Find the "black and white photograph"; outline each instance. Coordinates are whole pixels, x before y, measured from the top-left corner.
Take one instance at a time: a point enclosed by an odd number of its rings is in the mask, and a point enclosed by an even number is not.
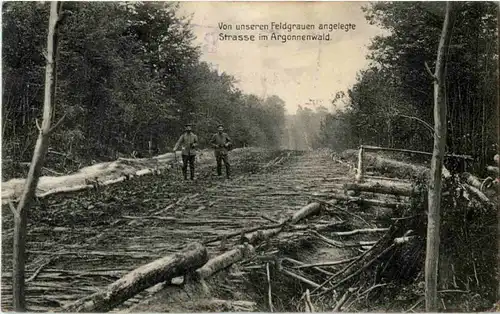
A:
[[[242,312],[395,312],[500,312],[500,142],[499,63],[500,1],[2,1],[1,230],[1,312],[165,313]]]

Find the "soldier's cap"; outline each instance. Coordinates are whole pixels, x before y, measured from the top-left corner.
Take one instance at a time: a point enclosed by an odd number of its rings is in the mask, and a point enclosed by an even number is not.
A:
[[[193,125],[189,123],[184,125],[186,126],[184,127],[190,127]]]
[[[222,127],[224,126],[222,124],[218,124],[217,127],[217,128]]]

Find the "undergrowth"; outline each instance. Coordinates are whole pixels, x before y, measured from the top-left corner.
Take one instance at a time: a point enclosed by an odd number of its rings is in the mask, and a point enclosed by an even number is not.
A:
[[[450,312],[488,311],[495,301],[496,284],[494,271],[496,264],[496,241],[492,241],[496,236],[496,212],[486,209],[470,199],[465,193],[458,178],[454,177],[443,182],[439,284],[438,289],[441,302],[441,311]],[[425,174],[413,177],[413,188],[421,192],[412,198],[409,206],[395,211],[393,218],[394,224],[387,236],[372,257],[377,255],[391,244],[394,238],[401,237],[411,230],[412,240],[395,247],[356,277],[326,294],[312,296],[317,311],[331,311],[348,287],[355,287],[356,291],[346,304],[346,311],[391,311],[423,310],[425,306],[424,295],[424,270],[426,247],[427,221],[427,197],[428,181]],[[317,240],[306,237],[298,237],[292,241],[287,241],[275,247],[278,251],[274,260],[269,262],[274,311],[304,311],[304,302],[301,298],[307,289],[314,290],[309,286],[281,272],[282,267],[291,267],[286,258],[304,261],[314,255],[317,249]],[[254,292],[254,299],[265,311],[269,311],[267,277],[266,268],[252,269],[247,278],[247,289]],[[321,284],[328,276],[308,269],[292,269],[295,273]]]
[[[303,311],[303,302],[299,301],[300,297],[306,290],[312,288],[280,271],[282,267],[288,268],[292,265],[284,260],[281,264],[277,261],[285,257],[297,260],[303,260],[314,253],[317,247],[314,240],[309,237],[301,237],[293,241],[286,241],[281,243],[275,248],[280,251],[273,260],[269,262],[269,267],[271,282],[272,300],[274,310],[278,312],[292,312]],[[266,312],[270,311],[268,304],[268,290],[267,269],[264,267],[259,269],[251,270],[246,277],[246,281],[245,290],[252,291],[254,299],[262,310]],[[314,279],[309,272],[306,277]],[[300,271],[294,270],[294,272],[300,274]]]
[[[440,257],[438,277],[438,288],[442,301],[441,311],[482,311],[490,309],[495,300],[496,284],[495,274],[496,260],[496,237],[496,212],[487,209],[467,195],[457,176],[453,176],[448,179],[443,179],[441,207],[440,246]],[[387,272],[392,283],[400,283],[395,286],[393,291],[398,295],[405,294],[415,300],[423,296],[425,252],[427,225],[428,200],[427,196],[428,181],[424,175],[413,178],[413,187],[422,192],[411,199],[411,205],[402,216],[409,217],[404,224],[407,229],[413,231],[417,238],[410,247],[406,247],[405,251],[399,253],[398,261],[401,266]],[[400,284],[404,285],[406,289],[400,291]]]

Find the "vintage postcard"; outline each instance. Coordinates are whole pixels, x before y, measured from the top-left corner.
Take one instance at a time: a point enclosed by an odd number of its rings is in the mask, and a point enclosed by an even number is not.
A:
[[[1,302],[3,311],[54,312],[469,312],[500,311],[498,188],[499,184],[499,2],[476,1],[464,2],[233,1],[114,1],[14,1],[2,3],[2,223]]]

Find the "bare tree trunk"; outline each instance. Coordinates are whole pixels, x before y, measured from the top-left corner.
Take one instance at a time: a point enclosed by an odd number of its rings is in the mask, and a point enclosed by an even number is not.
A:
[[[497,224],[498,228],[497,237],[497,280],[498,284],[497,291],[497,298],[500,303],[500,206],[497,210]],[[497,144],[500,140],[500,89],[497,88]],[[500,56],[500,3],[498,4],[497,19],[497,51]],[[500,81],[500,59],[497,69],[497,85]],[[497,154],[500,154],[500,145],[497,145]],[[500,167],[500,164],[498,162],[494,165],[497,167]],[[500,184],[499,187],[498,195],[500,195]]]
[[[425,269],[425,288],[426,312],[437,312],[438,308],[437,288],[439,248],[440,244],[440,211],[443,161],[446,141],[446,135],[447,121],[446,116],[447,110],[445,92],[445,61],[447,58],[448,49],[451,38],[452,18],[452,9],[453,3],[449,1],[446,4],[446,9],[444,22],[438,49],[435,72],[433,75],[434,79],[434,143],[433,154],[431,164],[431,175],[429,184],[428,199],[428,215],[427,238]]]
[[[45,89],[44,108],[42,125],[39,129],[39,134],[28,175],[20,201],[16,210],[12,205],[12,208],[15,218],[13,256],[13,307],[16,312],[23,312],[26,310],[25,293],[25,256],[27,213],[33,200],[41,171],[48,148],[50,134],[52,130],[51,125],[51,120],[53,108],[53,96],[55,92],[55,65],[56,61],[54,57],[57,50],[57,28],[62,5],[60,2],[51,2],[47,43]]]

